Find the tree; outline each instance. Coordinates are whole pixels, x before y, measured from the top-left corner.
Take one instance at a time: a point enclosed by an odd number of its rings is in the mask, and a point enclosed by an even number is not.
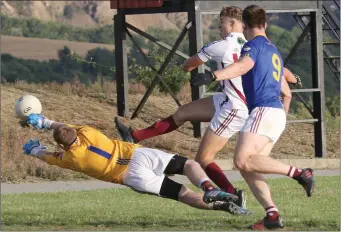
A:
[[[64,14],[63,12],[64,17],[68,18],[69,20],[72,19],[73,15],[73,7],[70,5],[66,5],[64,8]]]
[[[114,75],[113,73],[113,69],[115,66],[115,55],[114,51],[110,51],[106,49],[102,48],[94,48],[96,49],[89,50],[87,54],[86,59],[90,63],[84,63],[83,67],[83,71],[89,73],[90,73],[95,76],[110,76]]]
[[[339,117],[340,115],[340,97],[338,96],[333,96],[331,97],[327,97],[326,100],[326,106],[332,117]]]
[[[172,91],[174,93],[178,93],[183,85],[189,80],[190,74],[183,71],[181,64],[177,62],[173,59],[166,70],[162,75],[163,79]],[[153,80],[156,75],[154,71],[148,66],[136,64],[134,59],[132,65],[130,66],[130,70],[133,75],[136,75],[136,80],[141,83],[147,87],[149,87]],[[153,66],[158,71],[164,61],[166,56],[166,52],[160,52],[159,50],[151,49],[148,54],[148,59],[150,59]],[[160,83],[158,83],[158,87],[161,92],[167,92],[166,88]]]

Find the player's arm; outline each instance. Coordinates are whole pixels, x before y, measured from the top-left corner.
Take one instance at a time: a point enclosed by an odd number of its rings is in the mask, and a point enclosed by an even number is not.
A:
[[[55,165],[61,167],[61,168],[65,168],[72,169],[72,160],[70,163],[70,160],[68,158],[69,154],[68,153],[70,152],[47,152],[42,156],[36,158],[38,158],[47,163],[51,165]]]
[[[253,68],[258,57],[258,50],[257,48],[252,41],[248,41],[243,47],[241,53],[240,59],[236,62],[228,66],[223,69],[215,71],[213,74],[215,77],[217,81],[222,80],[230,79],[241,76],[245,74],[251,70]]]
[[[302,87],[302,83],[300,78],[297,74],[293,74],[290,70],[284,67],[284,76],[287,82],[292,84],[294,85],[298,85],[301,89]]]
[[[201,60],[197,54],[189,58],[184,62],[183,67],[184,71],[189,72],[193,71],[192,70],[205,63],[205,62]]]
[[[292,97],[292,94],[287,81],[286,82],[286,78],[282,78],[281,85],[281,94],[283,106],[286,113],[288,113]]]
[[[221,41],[215,41],[208,44],[205,46],[195,55],[186,60],[183,65],[183,69],[188,72],[189,72],[201,65],[209,61],[209,60],[213,60],[219,62],[221,61],[225,53],[227,48],[226,43],[225,43]]]
[[[254,62],[251,58],[246,56],[247,57],[243,57],[236,62],[228,66],[223,69],[218,70],[212,73],[215,75],[216,82],[217,81],[230,79],[241,76],[245,74],[252,69],[255,63]]]
[[[284,67],[284,73],[283,73],[285,78],[288,83],[296,84],[297,82],[297,80],[294,75],[291,71]]]
[[[58,127],[59,126],[64,125],[64,123],[54,121],[47,118],[44,115],[40,114],[32,114],[28,116],[27,121],[28,124],[33,126],[38,129],[50,129],[52,130]]]
[[[200,86],[209,84],[213,81],[225,80],[235,78],[241,76],[245,74],[253,68],[256,61],[258,57],[258,50],[250,40],[244,46],[241,53],[241,58],[236,62],[222,69],[218,70],[214,72],[204,73],[199,73],[196,77],[191,80],[191,85],[199,87]]]
[[[68,157],[70,157],[69,152],[52,152],[47,150],[47,146],[41,145],[39,141],[40,140],[33,141],[31,138],[23,147],[24,154],[34,157],[35,157],[51,165],[56,165],[63,168],[73,169],[72,166],[72,160]]]

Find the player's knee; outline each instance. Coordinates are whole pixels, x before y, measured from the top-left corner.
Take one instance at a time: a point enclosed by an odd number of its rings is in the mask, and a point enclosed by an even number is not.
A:
[[[163,181],[162,185],[160,189],[159,195],[163,197],[175,200],[179,200],[179,198],[181,194],[181,192],[184,186],[181,184],[174,181],[167,177],[165,177]]]
[[[195,160],[204,170],[206,166],[214,160],[212,159],[210,159],[210,158],[197,155],[195,158]]]
[[[236,156],[234,159],[234,164],[236,168],[242,171],[243,171],[247,172],[248,170],[248,159],[249,158],[245,157]]]
[[[173,119],[177,126],[179,126],[183,124],[187,121],[187,112],[186,107],[187,109],[186,105],[182,105],[184,106],[180,106],[177,111],[172,115]]]
[[[178,200],[182,202],[183,202],[183,199],[187,196],[190,191],[191,193],[191,190],[185,186],[183,184],[179,192]]]
[[[201,168],[199,163],[193,160],[187,160],[184,166],[184,172],[185,176],[187,172],[188,173],[189,169],[190,170],[200,169]]]
[[[172,175],[176,174],[183,175],[184,173],[185,167],[188,160],[188,158],[183,156],[178,155],[174,155],[167,166],[164,172],[164,173],[168,175]]]

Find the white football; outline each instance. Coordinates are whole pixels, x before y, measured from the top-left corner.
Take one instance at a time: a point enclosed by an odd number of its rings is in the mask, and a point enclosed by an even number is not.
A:
[[[17,117],[24,121],[27,117],[28,116],[33,113],[37,113],[40,114],[42,110],[42,106],[39,100],[35,96],[31,95],[24,95],[18,99],[15,106],[15,110]]]

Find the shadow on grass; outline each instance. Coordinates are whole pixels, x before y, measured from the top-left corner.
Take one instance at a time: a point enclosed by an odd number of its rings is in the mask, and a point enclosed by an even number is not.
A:
[[[249,225],[245,220],[241,220],[237,218],[228,218],[225,220],[209,221],[211,222],[195,220],[194,222],[191,218],[186,219],[166,220],[158,220],[146,221],[146,218],[142,217],[134,217],[134,220],[129,222],[125,222],[113,220],[100,221],[96,222],[89,222],[87,225],[95,227],[103,227],[115,229],[124,228],[132,230],[147,229],[170,230],[201,230],[205,231],[210,230],[247,230]]]
[[[37,229],[41,230],[48,229],[74,229],[98,230],[99,228],[103,228],[113,230],[158,230],[186,230],[218,231],[233,231],[237,230],[242,231],[249,230],[248,226],[255,222],[253,217],[237,217],[207,221],[207,220],[193,219],[192,217],[185,219],[174,219],[170,218],[169,220],[161,219],[161,220],[144,217],[133,217],[128,221],[116,219],[110,220],[88,221],[76,222],[70,221],[66,222],[58,221],[44,221],[44,222],[37,220],[15,224],[8,225],[7,223],[3,223],[3,229],[10,227],[15,229],[24,230]],[[283,230],[288,231],[340,231],[340,226],[338,222],[334,220],[322,220],[310,219],[312,220],[292,221],[284,221],[286,226]]]
[[[243,218],[235,217],[233,218],[219,219],[215,221],[200,220],[196,220],[192,218],[184,219],[179,220],[179,219],[162,220],[152,219],[144,217],[135,217],[126,222],[118,219],[97,221],[82,221],[80,224],[72,221],[65,222],[59,221],[43,221],[36,220],[28,222],[24,222],[19,224],[13,224],[9,225],[5,223],[3,224],[4,228],[9,227],[27,230],[35,229],[44,230],[53,228],[64,229],[75,229],[98,230],[99,228],[103,228],[113,230],[151,230],[200,230],[204,231],[225,230],[223,231],[232,230],[239,230],[246,231],[251,222],[246,222]]]

